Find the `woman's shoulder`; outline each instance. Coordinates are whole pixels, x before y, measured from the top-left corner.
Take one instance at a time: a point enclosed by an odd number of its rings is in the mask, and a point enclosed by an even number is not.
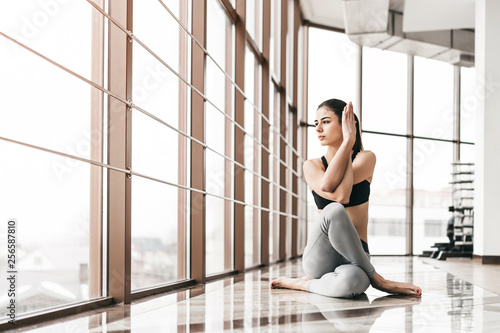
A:
[[[355,159],[360,159],[366,161],[372,161],[374,164],[376,161],[376,157],[375,153],[369,150],[361,150],[363,151],[359,151],[356,156]]]
[[[319,169],[323,168],[323,163],[321,159],[322,158],[312,158],[314,159],[310,159],[306,160],[303,164],[303,167],[304,171],[318,169],[319,167]]]

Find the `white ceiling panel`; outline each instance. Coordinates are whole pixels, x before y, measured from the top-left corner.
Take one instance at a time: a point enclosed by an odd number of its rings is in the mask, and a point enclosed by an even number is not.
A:
[[[403,32],[433,31],[442,30],[463,29],[475,27],[475,0],[406,0],[404,5],[403,28]]]
[[[300,3],[303,14],[305,19],[313,23],[326,26],[340,29],[344,29],[344,22],[342,2],[341,0],[301,0]]]

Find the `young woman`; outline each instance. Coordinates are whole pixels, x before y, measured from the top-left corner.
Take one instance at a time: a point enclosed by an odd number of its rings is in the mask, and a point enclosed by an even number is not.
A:
[[[387,280],[377,273],[371,263],[367,241],[367,232],[370,185],[373,175],[376,159],[374,152],[363,150],[358,120],[353,111],[352,103],[347,104],[341,100],[331,99],[320,104],[317,110],[315,123],[317,135],[321,145],[327,147],[327,153],[320,159],[312,159],[305,162],[303,168],[306,181],[311,190],[320,213],[309,233],[308,241],[302,257],[303,268],[306,276],[302,278],[293,278],[281,277],[272,281],[271,288],[286,288],[307,291],[331,297],[353,297],[362,293],[371,285],[375,288],[389,293],[406,294],[420,296],[422,292],[420,288],[409,283],[396,282]]]

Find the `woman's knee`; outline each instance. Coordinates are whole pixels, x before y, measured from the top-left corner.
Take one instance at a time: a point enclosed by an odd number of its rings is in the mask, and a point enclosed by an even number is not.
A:
[[[370,286],[370,281],[367,275],[360,267],[352,265],[341,265],[333,272],[324,275],[320,280],[322,280],[320,293],[325,296],[341,298],[352,298],[364,292]]]
[[[336,215],[340,213],[345,212],[345,207],[341,204],[337,202],[333,202],[324,207],[321,213],[322,215],[326,215],[329,216],[333,214],[334,215]]]
[[[361,267],[353,265],[348,264],[346,265],[342,265],[337,268],[336,271],[340,276],[342,276],[347,286],[346,294],[349,295],[345,297],[353,297],[362,293],[370,286],[370,279]]]
[[[330,225],[334,224],[336,225],[344,223],[350,223],[350,220],[345,208],[342,204],[335,202],[329,204],[322,210],[321,214],[322,220],[321,222],[323,223],[322,227],[327,229]]]
[[[313,279],[318,279],[322,277],[322,276],[330,271],[331,273],[331,270],[325,269],[325,265],[323,265],[319,264],[317,260],[314,258],[310,257],[308,258],[303,258],[302,263],[303,270],[305,274],[309,277]]]

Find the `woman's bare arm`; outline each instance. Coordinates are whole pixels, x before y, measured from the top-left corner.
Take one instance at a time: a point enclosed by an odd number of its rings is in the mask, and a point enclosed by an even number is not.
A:
[[[363,180],[367,180],[371,181],[373,175],[376,162],[376,157],[373,152],[368,150],[364,150],[359,152],[356,157],[352,163],[353,171],[353,184],[357,184],[363,181]]]
[[[333,200],[346,205],[349,201],[352,190],[353,182],[353,168],[351,160],[351,157],[349,157],[345,170],[345,172],[340,184],[337,187],[334,192],[331,193],[331,195],[334,199]]]
[[[345,171],[340,183],[333,192],[326,192],[321,190],[321,182],[325,175],[325,171],[321,167],[320,161],[316,160],[317,161],[310,160],[306,161],[303,166],[304,176],[309,187],[319,195],[327,199],[342,203],[347,203],[351,194],[353,181],[353,173],[352,164],[350,158],[346,164]]]
[[[347,203],[351,193],[353,185],[361,182],[366,179],[370,181],[373,174],[376,162],[376,157],[374,153],[368,150],[359,152],[352,163],[350,156],[348,162],[346,165],[345,174],[341,181],[341,182],[333,192],[326,192],[321,190],[321,183],[325,173],[322,167],[321,161],[319,159],[306,161],[303,166],[305,179],[311,190],[313,190],[319,195],[327,199],[342,203]]]
[[[341,182],[343,178],[346,171],[347,163],[350,157],[352,149],[352,145],[344,141],[341,145],[339,149],[331,161],[329,162],[328,167],[325,172],[320,185],[320,190],[324,192],[334,192]]]
[[[356,131],[354,115],[352,103],[349,103],[344,109],[342,116],[342,128],[343,140],[338,150],[330,162],[322,180],[320,188],[322,192],[334,192],[341,182],[346,172],[347,162],[351,160],[352,149],[356,139]]]

